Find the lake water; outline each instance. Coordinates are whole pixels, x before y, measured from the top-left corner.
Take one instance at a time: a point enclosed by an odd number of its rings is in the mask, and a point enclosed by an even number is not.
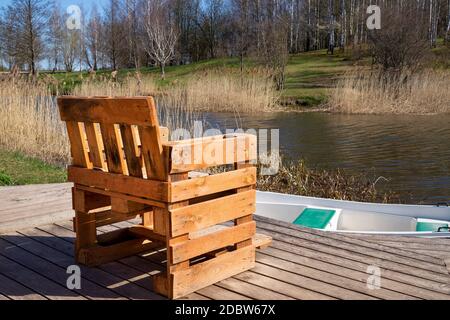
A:
[[[381,116],[367,115],[343,115],[320,113],[262,113],[258,116],[208,113],[204,115],[206,121],[212,126],[223,130],[227,128],[236,128],[238,124],[245,128],[280,128],[280,142],[282,153],[293,159],[305,158],[309,166],[326,169],[342,168],[355,173],[365,172],[371,177],[384,176],[389,181],[380,183],[379,188],[397,191],[407,202],[432,204],[443,201],[450,202],[450,115],[426,116],[385,115]]]

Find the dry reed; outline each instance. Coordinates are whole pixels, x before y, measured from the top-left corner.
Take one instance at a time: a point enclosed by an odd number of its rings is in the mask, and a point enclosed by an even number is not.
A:
[[[138,73],[133,76],[128,76],[121,81],[116,81],[108,79],[100,79],[102,80],[93,79],[86,81],[74,88],[73,95],[82,96],[155,96],[158,107],[158,111],[160,124],[167,127],[172,131],[179,128],[183,128],[189,130],[193,127],[193,123],[197,118],[196,114],[187,103],[182,91],[175,88],[171,90],[171,94],[161,93],[159,88],[154,78],[150,76],[142,76]]]
[[[24,154],[44,160],[46,162],[54,164],[63,164],[68,163],[70,151],[67,141],[67,135],[64,127],[59,118],[55,99],[52,96],[47,83],[41,83],[15,78],[11,78],[0,81],[0,147],[7,150],[20,152]]]
[[[78,96],[144,96],[157,95],[158,89],[153,77],[147,76],[143,77],[137,73],[133,76],[128,75],[121,81],[116,81],[113,79],[100,79],[92,78],[84,81],[79,85],[74,88],[72,94]]]
[[[442,70],[426,70],[412,74],[406,71],[400,75],[391,75],[378,71],[357,70],[348,73],[337,83],[337,87],[331,93],[329,103],[330,107],[330,111],[334,112],[368,114],[429,114],[450,113],[450,72]]]
[[[277,104],[279,97],[279,93],[276,89],[272,79],[262,70],[258,70],[241,75],[236,73],[217,70],[218,71],[207,72],[194,75],[187,80],[185,84],[181,84],[168,89],[165,94],[182,97],[185,101],[184,102],[189,108],[196,111],[219,112],[253,113],[271,111],[277,108]]]
[[[263,191],[278,192],[288,194],[342,200],[368,202],[401,203],[400,196],[392,192],[381,193],[377,185],[379,179],[375,178],[371,178],[363,174],[356,175],[347,173],[340,170],[330,171],[308,168],[305,164],[303,160],[293,162],[284,162],[276,175],[268,176],[258,176],[257,189]]]

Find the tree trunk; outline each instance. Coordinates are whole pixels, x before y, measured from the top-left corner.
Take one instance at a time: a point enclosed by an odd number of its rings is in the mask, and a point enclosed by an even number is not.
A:
[[[162,80],[165,80],[165,63],[160,63],[161,77]]]
[[[334,19],[334,11],[333,13],[334,7],[334,2],[333,0],[329,0],[328,5],[328,38],[329,36],[328,43],[328,48],[327,53],[331,53],[332,55],[334,54],[335,40]]]
[[[340,48],[343,50],[345,50],[346,43],[347,25],[347,16],[345,0],[341,0],[341,6],[340,4],[341,14],[341,21],[340,44]]]
[[[450,43],[450,0],[448,0],[448,7],[447,28],[446,36],[445,39],[446,37],[446,42],[449,43]]]

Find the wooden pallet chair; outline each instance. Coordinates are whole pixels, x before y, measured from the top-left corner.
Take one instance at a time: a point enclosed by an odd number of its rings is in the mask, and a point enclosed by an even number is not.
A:
[[[256,168],[251,164],[256,158],[256,137],[252,135],[238,134],[172,142],[168,142],[168,130],[159,126],[154,100],[150,97],[120,98],[94,97],[90,98],[72,97],[60,97],[58,101],[61,118],[66,124],[71,146],[72,164],[68,169],[68,180],[74,183],[73,194],[73,207],[75,211],[74,228],[76,232],[75,256],[78,263],[90,266],[95,266],[146,251],[165,248],[167,253],[167,271],[152,278],[155,291],[170,298],[178,298],[254,267],[255,261],[255,248],[269,246],[270,238],[256,234],[256,225],[252,216],[255,211],[256,190]],[[103,234],[97,234],[98,227],[129,220],[140,216],[141,224]],[[194,170],[205,169],[216,166],[228,166],[233,170],[212,175],[196,174]]]

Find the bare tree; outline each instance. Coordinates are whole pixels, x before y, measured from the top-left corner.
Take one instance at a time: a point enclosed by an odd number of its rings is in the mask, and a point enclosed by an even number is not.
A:
[[[106,9],[104,25],[105,45],[105,51],[110,61],[111,66],[113,70],[117,70],[122,63],[124,59],[124,48],[126,48],[125,38],[124,31],[125,30],[124,25],[122,1],[118,0],[110,0],[108,8]]]
[[[47,25],[47,18],[49,5],[47,1],[41,0],[14,0],[12,4],[6,8],[6,16],[10,18],[9,33],[10,48],[17,61],[22,61],[26,63],[31,74],[35,76],[37,69],[37,64],[45,52],[44,36]]]
[[[265,26],[262,30],[262,35],[261,37],[262,41],[260,49],[258,51],[259,57],[262,58],[263,63],[271,70],[274,81],[278,90],[284,89],[285,79],[285,69],[289,59],[288,40],[288,34],[289,26],[287,22],[286,16],[274,16],[272,22],[266,22]]]
[[[200,30],[207,44],[209,53],[209,58],[215,58],[216,56],[219,38],[221,33],[223,29],[224,21],[224,15],[225,9],[223,0],[205,0],[203,4],[203,9],[200,14],[200,15],[196,21],[196,23]]]
[[[98,69],[99,56],[101,48],[101,43],[100,39],[101,33],[101,19],[96,6],[94,5],[91,11],[90,18],[87,23],[87,27],[84,36],[85,36],[86,52],[85,54],[88,65],[95,71]]]
[[[81,54],[81,48],[82,50],[81,41],[81,30],[68,30],[63,33],[62,43],[62,47],[63,61],[67,72],[73,72],[74,68],[77,58],[79,58]]]
[[[0,41],[5,60],[10,70],[12,70],[14,66],[23,64],[22,56],[19,53],[18,39],[17,38],[18,33],[16,21],[16,11],[8,9],[4,12],[0,22]]]
[[[167,9],[167,1],[161,0],[145,0],[144,7],[144,23],[145,35],[143,41],[144,47],[148,55],[160,66],[162,79],[165,79],[165,66],[174,58],[178,37],[178,32],[173,21],[172,20]]]
[[[49,43],[49,56],[50,62],[53,66],[53,71],[58,70],[58,65],[60,64],[60,60],[62,53],[62,45],[64,28],[63,23],[63,18],[61,13],[61,9],[58,2],[54,2],[52,12],[49,21],[48,35]]]
[[[126,48],[127,54],[127,66],[132,67],[139,68],[141,64],[140,62],[138,34],[138,0],[125,0],[125,35],[127,44]]]
[[[375,63],[381,65],[384,71],[399,74],[406,69],[416,69],[420,67],[428,51],[429,47],[427,36],[428,29],[427,25],[415,23],[419,20],[419,12],[411,8],[404,8],[400,11],[395,8],[384,7],[383,10],[383,28],[380,30],[374,30],[369,33],[369,38],[371,50]]]

